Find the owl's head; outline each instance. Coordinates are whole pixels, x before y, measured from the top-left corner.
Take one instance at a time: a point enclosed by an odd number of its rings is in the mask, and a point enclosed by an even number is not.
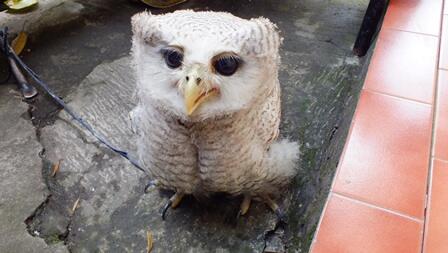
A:
[[[132,49],[136,71],[138,92],[141,101],[161,107],[166,111],[184,119],[193,120],[202,120],[236,112],[249,107],[266,96],[278,81],[278,67],[280,59],[278,52],[281,39],[274,24],[267,19],[261,18],[247,20],[236,17],[228,13],[216,12],[196,12],[188,10],[161,15],[153,15],[147,12],[137,14],[132,18],[133,36],[133,44]]]

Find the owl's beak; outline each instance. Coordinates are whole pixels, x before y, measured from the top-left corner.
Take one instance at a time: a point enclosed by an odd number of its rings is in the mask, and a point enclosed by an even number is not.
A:
[[[211,87],[212,86],[206,82],[205,78],[205,68],[199,65],[195,65],[188,73],[185,78],[184,83],[185,81],[184,92],[184,97],[186,109],[188,116],[192,115],[195,110],[203,103],[210,98],[218,94],[218,89]]]

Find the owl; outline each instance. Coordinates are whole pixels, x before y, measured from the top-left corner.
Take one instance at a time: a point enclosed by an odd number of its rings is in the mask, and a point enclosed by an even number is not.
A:
[[[169,207],[175,208],[186,194],[199,197],[210,196],[215,193],[225,193],[242,198],[239,214],[244,215],[249,209],[251,200],[264,201],[279,217],[282,212],[276,202],[296,174],[296,164],[299,158],[299,145],[287,139],[278,140],[281,111],[280,87],[278,77],[278,71],[280,62],[279,49],[282,40],[275,25],[265,18],[243,19],[224,12],[197,12],[190,10],[184,10],[158,16],[144,11],[132,17],[132,52],[137,84],[136,95],[139,101],[130,115],[138,137],[138,157],[142,165],[148,169],[155,185],[175,192],[165,206],[162,218]]]

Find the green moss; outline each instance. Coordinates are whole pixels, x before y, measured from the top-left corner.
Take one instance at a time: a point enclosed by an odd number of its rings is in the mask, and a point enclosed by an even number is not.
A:
[[[50,245],[60,243],[58,242],[62,242],[64,241],[60,239],[60,235],[56,234],[51,234],[53,235],[50,235],[44,238],[45,242]]]

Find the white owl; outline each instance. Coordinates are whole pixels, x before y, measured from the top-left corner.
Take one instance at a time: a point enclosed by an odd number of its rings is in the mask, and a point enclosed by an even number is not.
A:
[[[132,18],[133,36],[132,52],[136,71],[138,104],[131,116],[138,135],[138,153],[140,162],[148,169],[157,186],[176,192],[166,206],[162,218],[170,205],[174,209],[186,194],[205,196],[220,192],[244,196],[239,214],[244,215],[249,209],[251,198],[263,201],[280,216],[281,210],[273,200],[279,197],[296,173],[296,163],[299,157],[299,144],[285,140],[278,140],[281,109],[278,75],[280,38],[275,25],[265,18],[245,20],[224,12],[196,12],[187,10],[161,15],[152,15],[147,12],[137,14]]]

